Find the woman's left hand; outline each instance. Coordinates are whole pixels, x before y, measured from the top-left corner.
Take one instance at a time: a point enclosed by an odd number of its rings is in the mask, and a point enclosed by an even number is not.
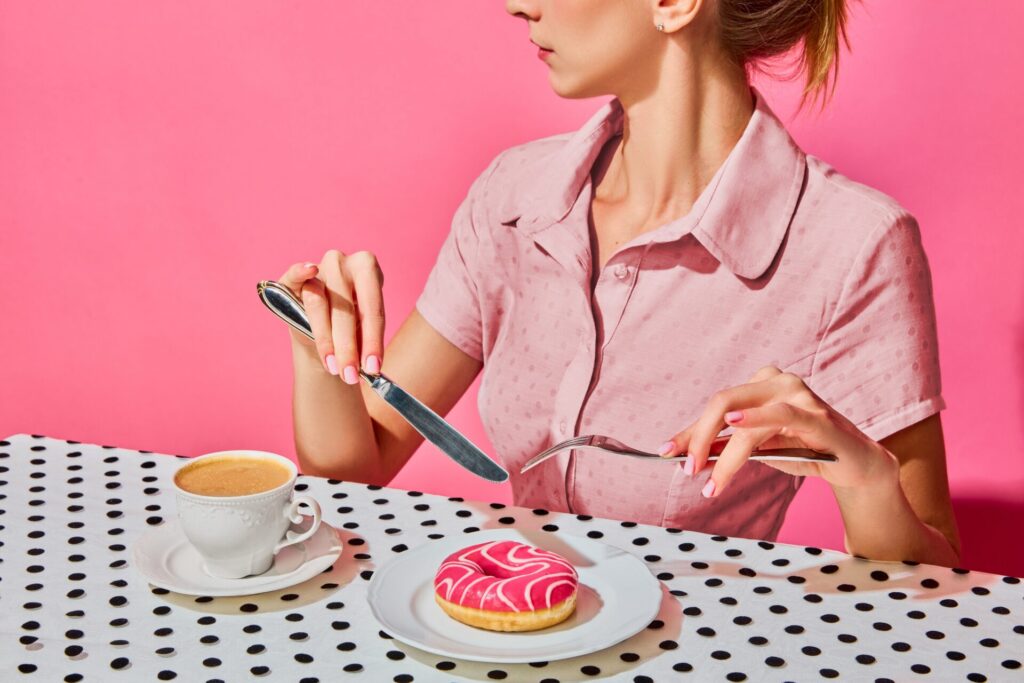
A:
[[[808,388],[800,377],[766,366],[756,373],[747,384],[720,391],[714,395],[699,419],[662,446],[660,453],[666,457],[681,453],[690,454],[684,465],[684,471],[691,475],[700,471],[707,463],[712,444],[724,426],[731,426],[735,430],[714,466],[703,493],[708,498],[721,493],[756,448],[783,448],[802,447],[837,456],[836,462],[815,462],[761,461],[765,464],[792,475],[821,477],[835,489],[856,489],[899,479],[899,461],[880,444],[868,437]]]

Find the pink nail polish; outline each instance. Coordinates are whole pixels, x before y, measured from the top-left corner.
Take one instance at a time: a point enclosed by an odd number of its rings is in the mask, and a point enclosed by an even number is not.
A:
[[[365,367],[368,373],[373,374],[380,374],[380,361],[375,355],[371,355],[366,358]]]
[[[358,375],[357,370],[354,365],[349,365],[344,368],[343,375],[344,381],[348,383],[353,385],[358,382]]]
[[[688,455],[683,467],[683,473],[688,476],[692,476],[694,472],[694,459],[692,455]]]
[[[658,452],[662,456],[666,455],[672,451],[674,447],[674,443],[670,441],[667,441],[660,446]]]
[[[744,415],[742,411],[730,411],[725,414],[725,420],[728,422],[738,422],[742,420]]]
[[[712,497],[715,491],[716,487],[714,480],[709,478],[702,490],[702,495],[706,498]]]
[[[334,354],[329,354],[326,358],[326,362],[329,372],[333,375],[338,375],[338,369],[336,359]]]

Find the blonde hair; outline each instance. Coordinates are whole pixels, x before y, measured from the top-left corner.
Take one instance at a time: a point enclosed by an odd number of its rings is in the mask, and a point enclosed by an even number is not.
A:
[[[841,38],[849,50],[849,42],[846,34],[847,0],[718,0],[718,14],[720,37],[727,52],[738,66],[766,71],[765,61],[787,53],[798,44],[802,44],[802,51],[798,54],[796,75],[802,70],[806,75],[801,108],[809,97],[816,98],[824,92],[822,107],[834,91],[837,72]]]

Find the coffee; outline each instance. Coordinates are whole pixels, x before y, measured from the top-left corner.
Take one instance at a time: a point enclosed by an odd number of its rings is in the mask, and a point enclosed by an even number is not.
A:
[[[175,477],[175,482],[182,489],[195,495],[224,497],[249,495],[272,490],[288,482],[293,474],[287,467],[272,460],[242,456],[229,456],[205,459],[181,469]]]

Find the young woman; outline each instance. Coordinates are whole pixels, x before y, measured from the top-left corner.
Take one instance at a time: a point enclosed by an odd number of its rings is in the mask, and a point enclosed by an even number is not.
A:
[[[748,79],[749,66],[802,44],[810,95],[827,86],[844,32],[844,0],[507,0],[508,13],[526,20],[555,93],[568,99],[613,95],[581,129],[516,146],[499,154],[470,187],[416,306],[384,350],[383,275],[372,253],[328,251],[318,264],[298,262],[281,277],[308,308],[317,343],[293,333],[295,440],[303,471],[345,479],[387,484],[421,443],[421,437],[357,380],[356,368],[385,373],[443,415],[483,370],[478,406],[491,442],[510,472],[515,504],[726,534],[773,540],[805,475],[829,482],[844,519],[847,551],[866,557],[957,565],[960,547],[949,497],[939,410],[943,410],[929,269],[915,219],[892,198],[849,179],[799,149]],[[684,467],[596,453],[565,453],[520,476],[522,462],[553,443],[584,432],[611,435],[644,450],[691,455]],[[771,464],[746,459],[758,447],[803,446],[838,456],[832,464]],[[734,432],[720,460],[708,463],[710,443],[725,426]]]

